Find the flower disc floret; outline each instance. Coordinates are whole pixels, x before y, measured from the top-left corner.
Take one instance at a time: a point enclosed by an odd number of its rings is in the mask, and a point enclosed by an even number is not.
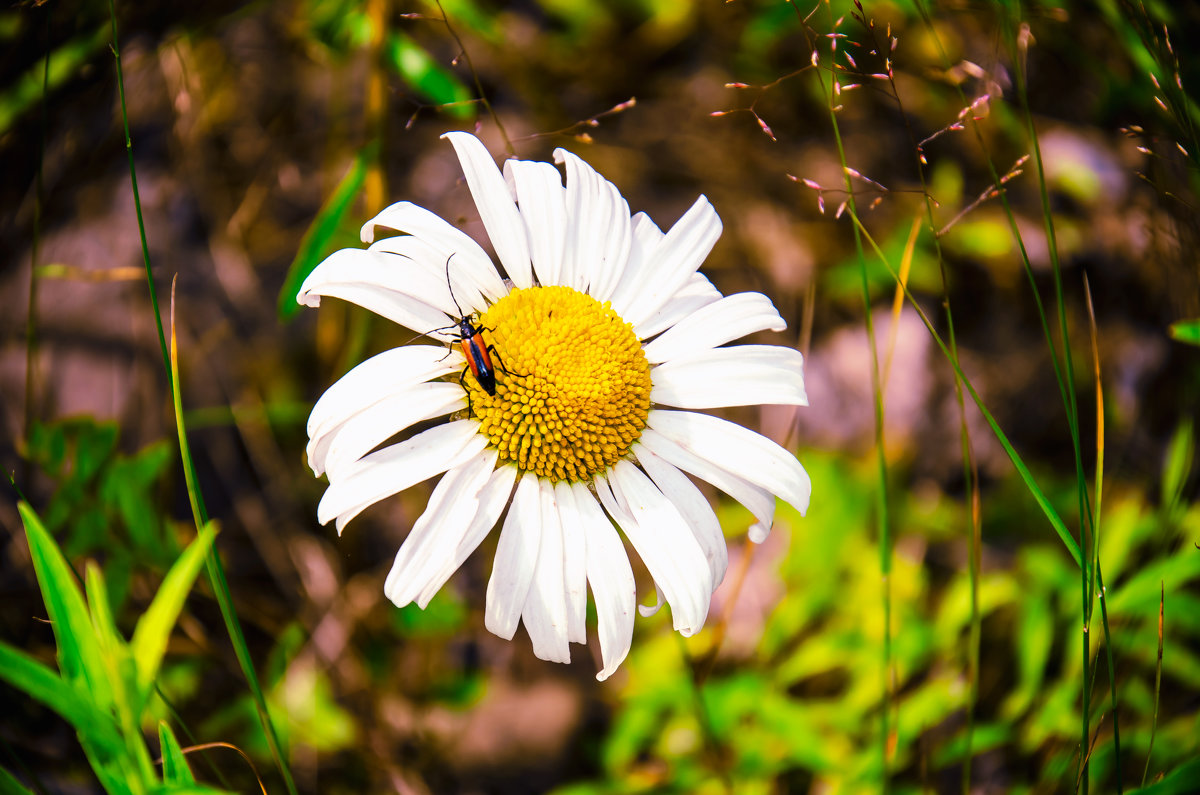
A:
[[[611,307],[582,292],[563,286],[538,286],[513,291],[490,307],[479,319],[486,339],[492,344],[497,376],[496,394],[490,397],[473,378],[463,379],[471,400],[471,412],[480,420],[480,430],[501,458],[551,481],[587,482],[622,459],[647,425],[651,387],[649,364],[634,330]]]

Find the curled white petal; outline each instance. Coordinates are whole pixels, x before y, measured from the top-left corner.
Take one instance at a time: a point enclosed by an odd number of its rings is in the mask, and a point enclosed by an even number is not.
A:
[[[675,506],[638,467],[627,461],[620,461],[609,472],[608,481],[617,503],[624,510],[617,520],[672,608],[673,627],[687,637],[701,630],[707,614],[713,588],[710,569],[701,549],[683,517]]]
[[[652,617],[658,613],[666,603],[664,595],[661,589],[655,584],[655,601],[653,605],[638,604],[637,608],[638,612],[642,617],[647,618]]]
[[[446,472],[435,488],[425,510],[415,523],[397,554],[384,586],[385,595],[400,608],[409,604],[429,585],[454,555],[479,510],[481,494],[495,466],[497,452],[489,450]]]
[[[519,286],[528,286],[533,284],[528,239],[525,224],[515,204],[511,193],[493,158],[477,137],[465,132],[448,132],[441,136],[453,145],[458,156],[471,194],[487,233],[499,259],[513,283]]]
[[[634,452],[642,467],[660,491],[669,497],[684,518],[704,554],[709,566],[714,591],[722,581],[728,567],[728,551],[720,523],[710,504],[703,494],[683,472],[642,445],[634,445]]]
[[[510,641],[517,628],[533,578],[538,555],[541,516],[538,478],[528,471],[519,480],[498,541],[492,571],[487,588],[485,615],[485,626],[491,633]]]
[[[761,330],[783,331],[787,326],[769,299],[761,293],[745,292],[723,297],[695,311],[645,345],[644,351],[650,364],[657,364],[692,355],[724,344]]]
[[[654,452],[676,467],[720,489],[747,508],[758,520],[757,525],[769,530],[774,520],[776,496],[725,467],[721,463],[707,460],[668,437],[657,432],[653,426],[658,411],[651,411],[650,416],[650,426],[645,429],[639,439],[640,445]]]
[[[651,400],[655,404],[694,409],[744,405],[808,405],[803,376],[803,357],[798,351],[781,346],[761,345],[746,345],[711,349],[683,359],[671,360],[653,369]]]
[[[650,424],[657,431],[704,460],[719,464],[728,471],[740,473],[742,477],[785,500],[802,514],[806,512],[811,492],[811,480],[796,456],[765,436],[723,419],[693,412],[657,410],[651,413]]]
[[[478,432],[478,422],[464,420],[433,427],[407,440],[372,453],[347,467],[344,473],[331,483],[318,505],[318,519],[322,525],[335,518],[339,535],[346,523],[367,507],[382,499],[461,464],[480,453],[486,445],[486,440]]]

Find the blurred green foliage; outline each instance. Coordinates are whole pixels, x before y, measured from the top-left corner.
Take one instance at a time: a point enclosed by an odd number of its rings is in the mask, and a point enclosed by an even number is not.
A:
[[[855,468],[841,458],[808,455],[805,462],[815,482],[829,485],[804,519],[784,507],[776,531],[787,535],[788,550],[775,573],[787,593],[769,612],[759,645],[748,656],[724,661],[702,684],[695,681],[708,637],[683,642],[664,631],[637,640],[628,662],[630,679],[601,754],[605,777],[555,790],[560,795],[613,792],[777,792],[781,782],[806,782],[797,788],[837,793],[871,791],[879,781],[881,758],[873,739],[885,680],[894,693],[894,733],[889,742],[889,767],[923,771],[896,791],[944,791],[956,780],[966,742],[963,713],[969,688],[964,643],[971,615],[967,571],[936,572],[919,555],[963,519],[960,504],[901,493],[894,496],[903,531],[892,573],[893,669],[885,675],[880,666],[882,588],[875,544],[867,537],[871,470]],[[997,757],[1014,774],[1020,755],[1043,760],[1028,779],[1010,778],[1011,791],[1053,789],[1075,767],[1079,675],[1078,569],[1058,544],[1045,540],[1011,549],[1012,565],[999,570],[985,561],[979,584],[979,606],[993,668],[1007,672],[983,682],[981,697],[991,702],[1005,688],[998,710],[975,726],[971,752],[977,757]],[[1160,586],[1167,591],[1163,675],[1194,692],[1200,682],[1200,597],[1200,556],[1191,545],[1200,535],[1200,505],[1186,505],[1171,520],[1135,492],[1114,496],[1105,513],[1100,544],[1119,685],[1122,753],[1140,765],[1146,756],[1153,712]],[[1183,704],[1165,705],[1157,727],[1156,759],[1187,758],[1200,726],[1197,712]],[[1109,781],[1115,759],[1106,701],[1094,701],[1097,741],[1092,751],[1093,777]],[[1102,658],[1104,640],[1097,636],[1090,648]],[[1025,512],[1017,521],[1038,523],[1038,515]]]
[[[101,567],[89,563],[86,574],[86,602],[75,572],[35,512],[25,502],[19,505],[33,563],[57,645],[57,672],[21,650],[0,641],[0,678],[56,712],[73,726],[93,771],[108,793],[216,793],[224,791],[197,784],[166,721],[158,724],[164,769],[159,776],[142,733],[141,718],[149,700],[174,626],[215,535],[215,528],[206,528],[172,565],[152,601],[138,619],[131,639],[126,642],[116,627]],[[9,791],[28,792],[20,785]]]
[[[105,553],[109,600],[118,611],[126,599],[135,563],[164,568],[174,560],[179,551],[173,523],[162,516],[159,507],[164,477],[171,463],[172,447],[167,441],[155,442],[131,456],[118,451],[120,429],[116,422],[98,422],[85,416],[34,425],[24,453],[31,464],[54,482],[53,495],[43,511],[46,527],[53,533],[62,533],[64,551],[70,558]]]
[[[777,294],[801,261],[813,260],[818,332],[861,311],[861,264],[850,252],[847,219],[814,218],[811,196],[781,192],[789,168],[831,162],[822,93],[807,66],[813,41],[827,47],[836,19],[865,41],[851,0],[802,7],[772,0],[713,5],[665,0],[416,3],[375,18],[360,0],[301,0],[288,6],[284,42],[263,34],[284,27],[261,6],[165,21],[137,19],[144,54],[141,130],[177,134],[161,147],[185,162],[162,192],[176,197],[166,216],[193,200],[211,214],[187,218],[207,246],[190,276],[222,282],[217,300],[198,289],[187,301],[215,303],[209,334],[193,342],[241,390],[288,396],[267,410],[188,401],[211,471],[231,470],[216,511],[238,522],[230,576],[263,666],[267,705],[293,757],[307,766],[313,791],[360,791],[403,783],[418,791],[778,793],[878,791],[888,775],[894,792],[957,791],[964,763],[976,790],[1071,791],[1078,768],[1080,688],[1092,686],[1090,777],[1102,792],[1117,789],[1106,643],[1112,645],[1126,785],[1147,765],[1151,793],[1194,789],[1200,717],[1200,511],[1195,492],[1193,421],[1148,411],[1129,436],[1166,426],[1162,470],[1106,482],[1098,537],[1111,639],[1092,623],[1088,683],[1082,658],[1079,572],[1016,477],[991,470],[982,489],[983,558],[977,586],[983,660],[972,704],[970,518],[962,484],[923,469],[924,447],[897,455],[890,494],[897,546],[889,579],[882,580],[873,528],[877,473],[848,451],[800,454],[818,487],[807,519],[783,508],[768,560],[743,587],[764,589],[767,608],[748,619],[754,640],[717,648],[717,610],[704,633],[682,641],[664,613],[643,622],[622,673],[597,688],[587,663],[565,670],[532,661],[522,642],[488,647],[473,579],[458,577],[423,610],[388,606],[377,585],[402,532],[389,514],[383,539],[322,537],[311,517],[317,496],[300,474],[295,400],[314,394],[339,354],[356,359],[366,324],[322,331],[319,352],[296,348],[300,334],[242,338],[278,294],[277,317],[293,317],[302,280],[332,249],[355,244],[370,172],[390,166],[420,189],[425,143],[447,128],[490,123],[475,86],[481,85],[527,149],[553,129],[593,130],[577,120],[638,92],[640,115],[612,124],[595,152],[632,180],[644,174],[711,193],[729,222],[720,276]],[[200,792],[173,729],[183,714],[202,741],[221,740],[265,761],[269,747],[206,601],[185,616],[187,641],[163,656],[209,530],[183,552],[173,506],[174,443],[158,440],[125,454],[118,424],[81,417],[34,424],[21,452],[36,473],[44,529],[28,505],[20,509],[55,645],[31,653],[0,643],[0,677],[71,724],[98,779],[108,790]],[[1146,179],[1178,214],[1189,183],[1199,151],[1188,61],[1166,46],[1162,26],[1187,21],[1171,4],[1114,2],[950,7],[901,0],[866,4],[877,34],[895,29],[902,108],[877,79],[845,99],[854,163],[897,188],[868,220],[889,264],[901,260],[916,204],[911,136],[929,135],[960,113],[959,87],[996,91],[980,141],[1001,172],[1029,149],[996,29],[1023,13],[1041,38],[1029,52],[1043,63],[1038,124],[1107,135],[1128,117],[1160,119],[1140,141],[1155,149]],[[922,297],[941,297],[940,248],[952,290],[980,271],[998,303],[973,296],[967,312],[1031,324],[1012,304],[1016,246],[1008,220],[994,201],[972,210],[938,236],[922,229],[907,284]],[[573,694],[547,709],[583,714],[557,768],[522,746],[465,757],[457,743],[476,724],[498,743],[515,735],[513,710],[487,715],[490,698],[537,684]],[[1063,255],[1081,254],[1096,277],[1117,268],[1087,247],[1106,200],[1137,205],[1137,195],[1108,196],[1100,167],[1069,148],[1048,177]],[[927,187],[951,218],[991,183],[961,131],[928,147]],[[108,24],[51,38],[47,100],[72,114],[71,83],[87,84],[104,53]],[[47,60],[15,59],[0,88],[0,144],[39,104]],[[762,110],[780,140],[766,140],[749,116],[683,122],[681,109],[720,110],[725,80],[764,84]],[[1036,434],[1031,463],[1058,513],[1078,528],[1076,492],[1052,444]],[[1200,346],[1200,320],[1167,321],[1156,306],[1130,323]],[[389,118],[365,121],[357,100],[364,74],[385,75]],[[15,45],[38,37],[30,4],[0,13],[0,40]],[[268,286],[265,303],[208,260],[240,243],[252,284]],[[740,211],[769,201],[787,220],[756,254],[758,228]],[[870,258],[864,265],[870,298],[888,302],[896,286],[885,265]],[[1124,369],[1148,349],[1132,347],[1103,376],[1126,389],[1154,389]],[[1014,181],[1009,195],[1027,229],[1040,226],[1031,191]],[[723,499],[716,508],[736,547],[747,512]],[[316,114],[306,87],[288,82],[298,61],[327,103]],[[299,117],[240,117],[241,105],[299,109]],[[766,268],[779,239],[804,242],[800,254]],[[676,202],[671,185],[639,188],[647,202]],[[1164,266],[1159,304],[1186,291]],[[891,669],[882,666],[885,598],[891,614]],[[1056,82],[1057,71],[1103,76],[1081,88]],[[1019,395],[1013,423],[1052,397]],[[157,81],[177,62],[185,76],[168,97]],[[83,593],[67,561],[94,557]],[[420,494],[398,498],[404,521],[420,510]],[[866,74],[884,69],[882,55],[857,52]],[[162,772],[147,767],[151,734],[158,734]],[[1015,332],[997,346],[1032,359]],[[1172,240],[1195,270],[1183,223]],[[885,760],[880,744],[881,708],[890,710]],[[270,46],[281,49],[249,69],[241,62]],[[249,309],[222,338],[240,298]],[[0,767],[0,789],[25,786]],[[1194,306],[1172,307],[1171,318],[1195,318]],[[152,600],[145,582],[169,571]],[[32,740],[56,749],[50,729]],[[1138,436],[1131,459],[1154,444]],[[819,407],[832,424],[842,406]],[[288,91],[260,95],[260,81]]]

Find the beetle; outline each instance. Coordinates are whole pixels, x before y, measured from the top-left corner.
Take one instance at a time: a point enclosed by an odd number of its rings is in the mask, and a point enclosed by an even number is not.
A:
[[[459,343],[468,365],[460,376],[460,383],[465,376],[466,368],[470,370],[479,384],[489,396],[494,396],[496,389],[495,372],[490,353],[494,351],[494,346],[486,345],[482,337],[484,327],[471,323],[472,316],[463,314],[455,296],[449,274],[449,264],[453,254],[446,260],[446,278],[451,297],[460,316],[453,326],[446,328],[457,328]]]

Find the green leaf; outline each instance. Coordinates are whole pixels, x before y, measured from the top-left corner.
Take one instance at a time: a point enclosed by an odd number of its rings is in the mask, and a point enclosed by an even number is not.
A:
[[[0,791],[6,795],[33,795],[33,792],[27,788],[9,772],[5,768],[0,768]]]
[[[322,207],[301,241],[298,252],[290,267],[279,296],[278,314],[281,319],[288,320],[298,312],[299,306],[296,299],[303,282],[313,270],[329,253],[330,244],[354,198],[359,194],[366,177],[369,163],[376,158],[377,146],[372,144],[360,152],[327,201]]]
[[[168,724],[164,721],[159,722],[159,734],[164,783],[170,785],[195,784],[195,779],[192,773],[176,737]]]
[[[131,649],[137,669],[140,688],[144,694],[148,692],[156,676],[167,646],[167,641],[185,601],[212,545],[216,530],[213,523],[209,522],[193,543],[186,549],[167,574],[153,601],[138,621],[131,643]]]
[[[17,119],[41,100],[44,82],[48,90],[52,91],[79,74],[81,70],[106,41],[108,33],[106,25],[101,25],[91,32],[79,35],[57,48],[49,57],[49,70],[47,75],[45,60],[39,59],[20,77],[6,81],[5,89],[0,95],[0,134],[7,132]]]
[[[425,49],[412,39],[402,33],[397,32],[388,36],[385,49],[385,56],[388,62],[408,85],[432,103],[445,106],[444,110],[451,116],[458,119],[471,119],[475,112],[471,102],[473,96],[470,90],[451,72],[436,62]]]
[[[1142,795],[1184,795],[1195,792],[1196,782],[1200,780],[1200,757],[1196,757],[1180,766],[1164,777],[1161,781],[1136,791]]]
[[[91,693],[94,703],[103,708],[112,705],[112,695],[100,654],[100,647],[83,598],[71,569],[54,540],[44,528],[37,515],[24,500],[18,506],[26,531],[31,555],[43,597],[58,645],[59,667],[66,682],[83,685]]]
[[[1177,505],[1192,467],[1195,444],[1192,421],[1188,419],[1181,423],[1174,433],[1168,446],[1162,478],[1161,499],[1169,513]]]
[[[1170,337],[1178,341],[1194,345],[1200,346],[1200,319],[1181,321],[1172,324],[1169,328]]]
[[[50,668],[20,650],[0,641],[0,678],[64,718],[79,732],[80,736],[89,740],[99,749],[114,756],[124,753],[124,747],[115,723],[110,716],[92,700],[95,695],[66,681]]]

